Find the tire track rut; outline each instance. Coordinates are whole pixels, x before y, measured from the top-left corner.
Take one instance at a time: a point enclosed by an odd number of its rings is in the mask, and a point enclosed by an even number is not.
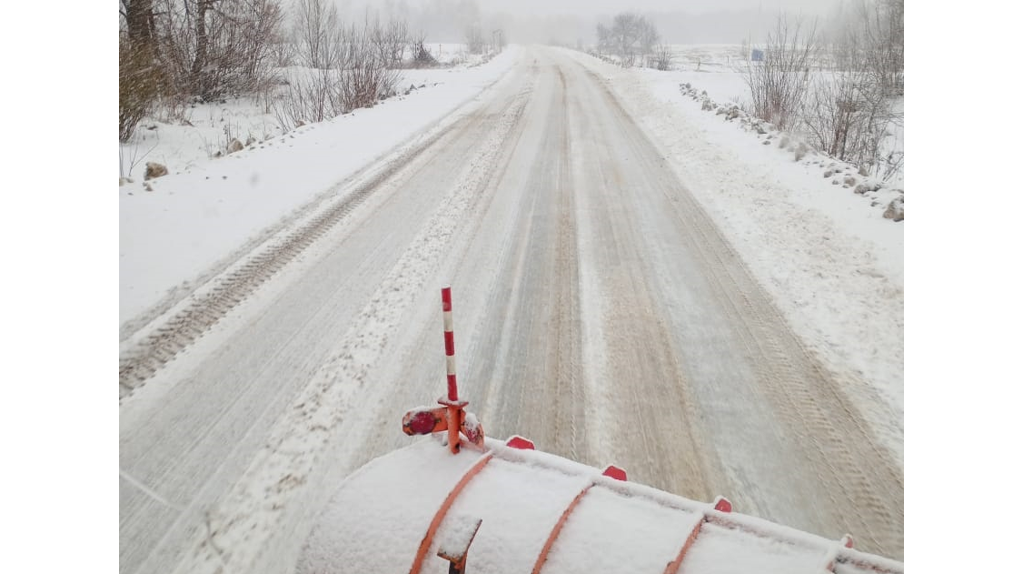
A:
[[[227,273],[205,294],[196,296],[182,309],[137,345],[122,354],[119,360],[119,400],[123,400],[168,362],[208,330],[236,306],[312,244],[339,224],[380,187],[407,167],[410,162],[450,137],[457,137],[472,125],[468,119],[461,119],[446,127],[420,144],[402,152],[368,181],[359,185],[354,191],[297,229],[253,256],[238,268]]]
[[[806,504],[823,512],[828,518],[824,527],[843,529],[829,533],[837,538],[848,531],[859,540],[858,547],[903,560],[903,476],[892,458],[881,446],[840,385],[791,330],[785,320],[704,211],[683,188],[667,198],[675,208],[680,230],[692,240],[692,251],[703,263],[712,292],[729,317],[734,332],[753,358],[760,389],[771,403],[777,420],[789,430],[785,435],[798,437],[797,446],[820,483],[815,490],[824,493],[825,500],[817,499],[808,491]],[[652,146],[648,141],[636,141],[636,147]],[[648,169],[657,169],[652,161]]]
[[[631,181],[625,181],[612,170],[609,185],[640,187],[663,196],[636,197],[636,204],[648,212],[647,219],[658,219],[652,212],[670,212],[676,221],[674,232],[702,272],[696,280],[708,284],[711,301],[706,302],[717,307],[735,342],[746,351],[742,360],[753,368],[752,393],[746,401],[764,401],[765,411],[784,441],[784,448],[794,453],[793,477],[777,479],[777,487],[789,482],[794,492],[777,492],[773,495],[795,497],[801,506],[792,516],[803,514],[803,522],[791,525],[834,537],[850,532],[865,550],[903,559],[903,480],[901,468],[878,440],[842,388],[843,382],[829,373],[795,334],[708,215],[664,165],[655,145],[643,134],[601,77],[586,69],[587,79],[598,87],[616,119],[618,137],[624,140],[623,149],[635,151],[621,165],[630,166]],[[615,307],[635,306],[637,315],[644,313],[643,281],[619,277],[617,291],[633,298],[617,301]],[[633,321],[639,328],[648,330],[655,341],[672,339],[669,334],[649,330],[654,327],[641,325],[640,319],[613,313],[608,321]],[[680,360],[700,361],[700,356],[690,357],[686,347],[668,354],[679,354]],[[658,313],[672,314],[656,297],[651,303]],[[603,163],[614,164],[624,161],[621,157],[607,157]],[[649,278],[648,271],[637,271],[628,275]],[[714,408],[702,403],[707,415],[714,416]],[[624,325],[613,323],[616,331],[628,331]],[[749,471],[758,472],[756,463],[750,462]],[[617,208],[617,217],[625,219],[626,213]],[[716,487],[729,495],[728,485]],[[611,226],[616,222],[610,217],[603,225]],[[613,261],[613,265],[626,265],[629,261]],[[636,430],[642,441],[644,428]],[[649,250],[657,241],[648,240]],[[742,483],[732,485],[742,491]]]

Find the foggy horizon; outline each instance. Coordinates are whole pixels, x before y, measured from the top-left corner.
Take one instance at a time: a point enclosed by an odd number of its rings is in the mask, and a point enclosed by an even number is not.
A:
[[[558,2],[527,0],[512,2],[505,0],[336,0],[343,18],[355,18],[368,9],[386,18],[404,16],[412,29],[426,33],[428,43],[455,43],[463,41],[466,28],[478,19],[485,30],[503,29],[508,42],[517,44],[552,43],[567,45],[592,44],[596,38],[596,28],[599,23],[608,24],[617,12],[635,12],[649,16],[656,25],[665,43],[680,44],[738,44],[745,39],[757,41],[781,12],[809,20],[823,20],[832,12],[843,5],[843,0],[820,2],[812,0],[694,0],[687,2],[664,0],[638,0],[631,2],[620,0],[566,0]]]

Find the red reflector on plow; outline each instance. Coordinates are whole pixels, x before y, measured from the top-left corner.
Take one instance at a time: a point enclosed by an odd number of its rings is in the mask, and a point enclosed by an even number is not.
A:
[[[533,442],[517,435],[508,439],[506,443],[507,447],[523,450],[536,450]]]
[[[610,465],[601,473],[605,476],[621,481],[627,481],[626,471],[613,465]]]
[[[403,431],[408,435],[424,435],[447,430],[446,410],[443,406],[438,408],[421,408],[412,410],[406,413],[402,421]]]

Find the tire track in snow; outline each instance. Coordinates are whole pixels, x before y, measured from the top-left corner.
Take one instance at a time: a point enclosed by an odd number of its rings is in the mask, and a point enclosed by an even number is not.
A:
[[[670,334],[660,316],[661,306],[644,249],[644,229],[629,198],[642,192],[646,178],[633,179],[627,150],[616,144],[627,127],[606,112],[606,101],[591,79],[572,63],[563,66],[572,74],[575,90],[574,123],[578,128],[573,140],[584,143],[575,159],[575,172],[580,198],[579,216],[583,227],[581,242],[586,245],[583,257],[590,262],[588,296],[596,303],[595,316],[586,316],[591,359],[600,364],[588,366],[594,379],[596,411],[605,415],[594,424],[608,424],[615,433],[603,441],[602,463],[613,462],[624,467],[631,479],[697,500],[710,500],[713,470],[712,452],[707,447],[695,416],[691,416],[694,399],[683,382],[685,378],[675,351],[669,346]]]
[[[278,525],[295,523],[297,515],[309,514],[325,496],[322,482],[327,471],[321,461],[342,435],[355,446],[365,441],[365,429],[355,426],[366,421],[345,422],[349,414],[361,404],[373,405],[384,401],[390,391],[389,385],[366,386],[370,371],[379,363],[390,338],[404,329],[400,321],[413,296],[432,275],[463,215],[492,177],[506,141],[519,121],[527,98],[520,92],[498,121],[498,125],[467,167],[465,178],[423,227],[423,231],[382,282],[370,303],[360,312],[334,355],[271,431],[267,444],[222,503],[210,512],[210,535],[193,541],[192,552],[175,570],[182,573],[215,572],[223,568],[233,571],[249,571],[257,565],[266,566],[271,563],[293,564],[299,548]],[[223,557],[215,548],[235,548],[235,552]]]
[[[874,434],[840,386],[792,331],[768,295],[753,277],[705,211],[682,186],[674,186],[675,194],[664,190],[679,223],[678,228],[689,240],[692,253],[702,261],[706,279],[712,286],[711,291],[729,316],[733,331],[750,353],[757,374],[759,391],[770,400],[776,418],[786,429],[785,436],[797,437],[796,447],[807,465],[802,473],[813,472],[817,481],[812,490],[802,493],[805,509],[823,513],[826,522],[819,527],[843,530],[826,533],[837,537],[850,532],[864,549],[903,560],[903,473],[887,451],[876,442]],[[647,148],[655,152],[639,155],[646,171],[655,172],[662,168],[652,159],[659,157],[652,143],[637,130],[622,130],[623,135],[632,140],[633,149]],[[588,71],[591,78],[601,86],[624,123],[633,121],[616,98],[596,75]],[[815,498],[815,492],[823,492],[826,501]],[[814,530],[814,525],[804,524],[797,527]]]
[[[502,245],[498,260],[499,276],[486,311],[484,352],[494,356],[494,368],[482,385],[480,398],[487,407],[486,427],[494,436],[525,435],[543,450],[579,460],[590,457],[584,425],[585,401],[583,394],[579,292],[578,256],[571,167],[566,84],[549,63],[539,67],[539,84],[529,116],[543,120],[534,122],[526,144],[517,148],[515,162],[529,175],[506,186],[501,192],[515,197],[510,233],[516,240]]]
[[[421,143],[403,151],[357,186],[351,193],[345,194],[299,227],[278,239],[271,239],[267,248],[261,249],[214,281],[212,288],[193,297],[184,307],[135,347],[123,353],[119,360],[119,399],[123,400],[139,387],[160,368],[214,325],[232,309],[295,258],[305,249],[343,221],[384,183],[401,171],[412,161],[450,135],[457,135],[469,125],[463,121],[457,121],[444,127]]]
[[[581,429],[584,425],[586,401],[580,375],[582,370],[582,342],[578,237],[575,192],[571,163],[572,147],[566,82],[563,71],[559,68],[563,125],[560,135],[560,159],[558,165],[558,240],[555,260],[557,293],[555,307],[556,311],[554,339],[556,343],[555,369],[552,375],[558,383],[554,415],[557,423],[564,421],[568,424],[568,451],[572,459],[580,461],[585,453],[589,456],[588,442]],[[564,425],[556,425],[556,436],[561,437],[565,435]]]

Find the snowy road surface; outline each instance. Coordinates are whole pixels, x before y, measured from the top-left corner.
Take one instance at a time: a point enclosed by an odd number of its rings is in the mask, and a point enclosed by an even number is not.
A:
[[[480,98],[301,214],[288,227],[122,347],[120,427],[120,572],[289,572],[316,516],[338,481],[367,460],[409,442],[400,431],[401,413],[439,397],[444,387],[439,288],[452,284],[460,390],[491,436],[527,435],[540,449],[597,466],[614,462],[628,471],[630,479],[701,501],[726,494],[740,511],[835,539],[849,531],[863,550],[903,559],[903,471],[835,381],[798,339],[719,231],[602,81],[583,65],[555,50],[527,49],[515,67]]]

